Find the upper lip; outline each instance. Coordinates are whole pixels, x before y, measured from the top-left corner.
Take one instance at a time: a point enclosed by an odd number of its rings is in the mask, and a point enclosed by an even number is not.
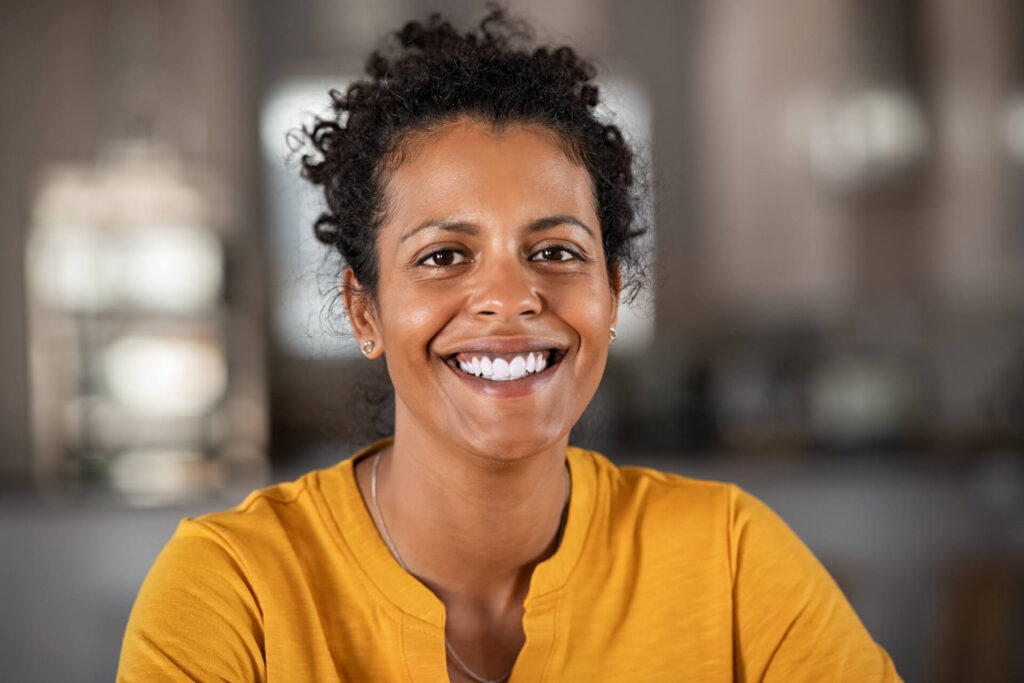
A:
[[[446,359],[461,353],[491,353],[495,354],[524,353],[546,351],[553,349],[563,351],[567,349],[567,345],[561,341],[548,338],[534,337],[485,337],[463,342],[448,349],[440,355]]]

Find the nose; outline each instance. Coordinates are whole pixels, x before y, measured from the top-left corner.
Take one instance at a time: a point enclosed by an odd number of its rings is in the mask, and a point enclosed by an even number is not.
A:
[[[542,297],[527,265],[522,263],[511,263],[508,259],[486,265],[478,270],[474,289],[470,302],[470,309],[473,314],[483,316],[492,316],[508,319],[539,314],[543,307]]]

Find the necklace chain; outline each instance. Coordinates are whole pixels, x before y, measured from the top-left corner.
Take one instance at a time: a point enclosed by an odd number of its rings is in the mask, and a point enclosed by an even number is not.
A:
[[[390,534],[379,504],[377,494],[377,477],[379,464],[383,453],[383,449],[375,456],[372,467],[371,482],[371,498],[380,526],[382,537],[391,553],[403,570],[410,573],[399,552]],[[455,652],[445,633],[444,640],[447,653],[451,656],[454,661],[466,674],[479,683],[501,683],[510,677],[514,667],[509,669],[506,673],[497,678],[489,679],[477,674],[469,668]],[[560,541],[565,526],[571,492],[571,478],[567,478],[566,500],[556,537]]]

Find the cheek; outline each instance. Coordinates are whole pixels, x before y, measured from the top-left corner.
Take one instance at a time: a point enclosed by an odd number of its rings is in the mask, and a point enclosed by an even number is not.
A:
[[[417,337],[429,336],[436,331],[436,322],[441,316],[443,309],[437,302],[424,297],[417,300],[407,301],[405,306],[401,309],[402,313],[400,318],[394,323],[406,329],[409,335]]]
[[[570,321],[582,336],[607,336],[612,304],[611,291],[606,281],[598,279],[585,282],[578,282],[563,288],[558,297],[562,317]]]
[[[393,360],[400,358],[404,360],[421,358],[427,355],[429,343],[444,325],[445,321],[452,316],[446,305],[446,297],[432,296],[426,291],[410,288],[403,292],[393,292],[387,301],[386,310],[396,312],[383,318],[383,330],[386,347],[391,347]]]

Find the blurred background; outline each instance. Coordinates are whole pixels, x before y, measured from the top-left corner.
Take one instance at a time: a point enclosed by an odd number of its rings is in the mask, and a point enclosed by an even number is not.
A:
[[[907,681],[1024,681],[1024,5],[1014,0],[629,0],[511,0],[508,7],[536,24],[540,41],[569,42],[598,60],[609,116],[644,153],[640,170],[650,185],[652,288],[625,313],[604,383],[573,438],[617,460],[740,484],[772,505],[827,565]],[[319,201],[300,181],[288,132],[326,109],[328,87],[345,88],[384,33],[439,9],[466,26],[483,16],[482,3],[409,0],[0,0],[0,377],[0,610],[0,656],[8,681],[112,680],[126,617],[145,572],[181,517],[234,505],[251,488],[333,463],[389,427],[382,369],[360,359],[335,303],[337,264],[321,252],[310,229]]]

